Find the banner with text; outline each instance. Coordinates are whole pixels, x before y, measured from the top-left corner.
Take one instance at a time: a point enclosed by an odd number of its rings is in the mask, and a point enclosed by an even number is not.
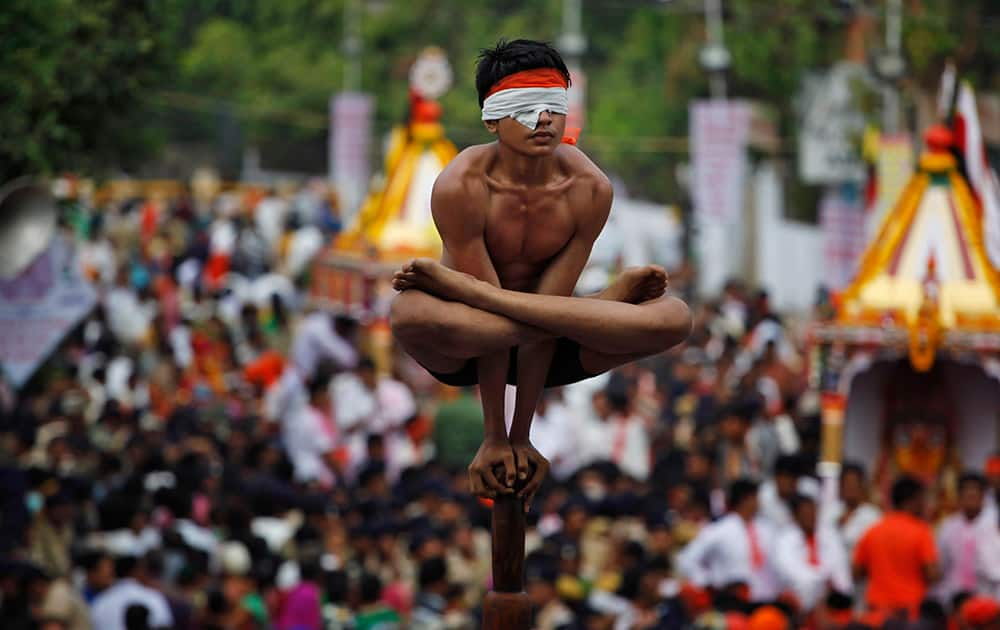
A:
[[[22,387],[64,338],[95,306],[97,299],[96,291],[80,274],[71,249],[62,239],[57,238],[31,265],[15,278],[8,280],[0,280],[0,362],[8,380],[16,388]]]
[[[370,175],[369,152],[371,141],[374,100],[371,95],[357,92],[344,92],[332,96],[330,103],[331,122],[329,144],[330,179],[337,188],[344,220],[348,220],[357,210],[363,201],[368,188]]]
[[[820,202],[819,215],[824,247],[824,280],[828,289],[839,290],[845,288],[854,277],[860,257],[864,253],[865,243],[865,224],[864,205],[859,185],[846,183],[837,186],[829,187],[825,192]]]
[[[861,96],[869,88],[866,68],[857,64],[845,62],[835,65],[828,73],[807,75],[803,80],[799,99],[802,105],[798,138],[799,160],[799,175],[804,182],[812,184],[837,184],[841,182],[863,182],[866,173],[859,142],[865,127],[865,118],[859,106]]]
[[[692,192],[696,212],[704,218],[730,223],[738,222],[742,214],[747,166],[747,145],[749,134],[751,112],[749,104],[741,101],[698,101],[691,104],[689,112],[693,179]]]

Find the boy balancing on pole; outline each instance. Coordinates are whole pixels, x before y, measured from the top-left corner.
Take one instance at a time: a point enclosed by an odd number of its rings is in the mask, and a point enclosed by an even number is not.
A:
[[[443,171],[434,185],[431,202],[433,217],[443,242],[443,260],[415,259],[394,275],[394,287],[400,291],[391,308],[392,331],[405,350],[442,382],[454,386],[480,385],[485,424],[485,439],[469,468],[472,493],[487,497],[513,493],[516,480],[527,508],[548,470],[548,462],[529,444],[529,429],[542,389],[576,382],[682,343],[691,330],[691,315],[684,301],[665,295],[668,275],[656,265],[629,269],[601,293],[586,298],[570,297],[608,216],[612,200],[612,185],[598,167],[564,135],[568,105],[569,72],[558,52],[545,43],[517,39],[481,53],[475,78],[484,124],[497,141],[464,149]],[[505,427],[504,394],[507,383],[517,385],[515,410],[509,436]]]

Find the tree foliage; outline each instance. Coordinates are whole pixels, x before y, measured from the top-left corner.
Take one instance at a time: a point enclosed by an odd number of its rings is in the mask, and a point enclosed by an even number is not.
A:
[[[105,164],[128,164],[132,158],[140,156],[157,130],[141,124],[141,92],[168,81],[172,54],[169,43],[172,35],[170,8],[153,0],[6,0],[0,4],[0,140],[0,180],[22,174],[50,172],[64,168],[93,169]]]
[[[4,173],[128,165],[141,157],[153,138],[192,140],[219,134],[220,114],[238,123],[244,141],[273,148],[302,139],[323,143],[330,95],[343,87],[345,0],[88,0],[8,0],[0,5],[3,40],[0,158]],[[700,0],[589,0],[583,3],[588,48],[581,61],[588,76],[587,120],[581,145],[603,165],[643,195],[665,200],[676,197],[672,167],[683,159],[689,100],[708,96],[708,82],[697,60],[706,35]],[[358,0],[362,8],[362,86],[377,97],[376,131],[382,133],[406,114],[408,68],[422,49],[430,44],[443,48],[451,60],[456,85],[442,100],[449,135],[460,145],[486,141],[472,85],[476,52],[501,37],[528,37],[556,42],[561,28],[562,0]],[[846,27],[858,9],[870,13],[874,26],[867,36],[870,51],[881,47],[883,1],[853,2],[725,0],[725,40],[734,60],[727,81],[730,96],[762,100],[779,111],[782,135],[795,136],[794,102],[803,73],[822,69],[843,56]],[[983,89],[1000,88],[1000,17],[992,0],[904,0],[904,46],[912,86],[932,90],[946,58],[955,58],[962,72]]]

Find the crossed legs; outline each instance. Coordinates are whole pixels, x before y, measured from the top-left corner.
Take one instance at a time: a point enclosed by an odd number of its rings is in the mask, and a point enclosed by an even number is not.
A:
[[[614,283],[592,299],[541,295],[501,289],[427,259],[416,259],[394,277],[394,286],[401,291],[392,304],[391,324],[394,335],[408,353],[429,370],[440,373],[451,373],[460,370],[467,360],[515,346],[557,337],[566,337],[581,344],[580,360],[586,373],[597,374],[642,357],[659,353],[683,341],[691,329],[690,311],[681,300],[663,295],[666,287],[666,274],[658,266],[629,269]]]

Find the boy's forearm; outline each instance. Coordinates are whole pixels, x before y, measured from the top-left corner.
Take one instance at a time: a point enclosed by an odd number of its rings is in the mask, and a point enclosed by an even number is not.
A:
[[[477,361],[481,401],[484,415],[484,431],[485,439],[489,441],[508,441],[505,417],[505,396],[509,363],[509,351],[506,349],[500,352],[479,357]]]
[[[529,441],[531,423],[548,374],[556,345],[554,339],[520,346],[518,350],[517,392],[514,415],[509,438],[512,443]]]

